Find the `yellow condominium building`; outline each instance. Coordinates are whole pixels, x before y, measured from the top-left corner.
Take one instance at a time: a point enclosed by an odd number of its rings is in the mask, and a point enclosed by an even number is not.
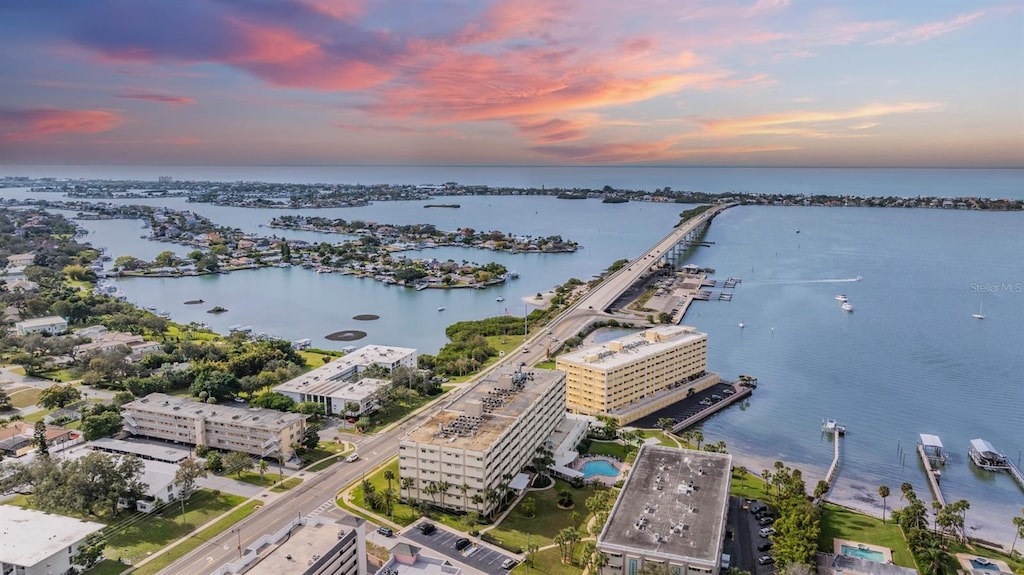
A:
[[[566,373],[567,410],[572,413],[595,416],[604,415],[615,417],[620,425],[625,425],[717,383],[719,379],[717,374],[707,372],[707,335],[687,326],[666,325],[652,328],[596,346],[558,356],[555,368]]]
[[[519,371],[501,373],[495,378],[485,379],[400,440],[399,459],[402,497],[429,502],[444,508],[487,513],[497,505],[499,497],[509,489],[521,490],[527,487],[527,475],[518,473],[535,458],[537,447],[544,446],[564,418],[565,392],[564,375],[557,371],[537,369],[529,372]]]

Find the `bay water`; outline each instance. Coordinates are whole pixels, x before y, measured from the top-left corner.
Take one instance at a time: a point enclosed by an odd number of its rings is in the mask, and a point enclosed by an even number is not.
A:
[[[725,440],[738,463],[760,472],[778,459],[801,468],[812,486],[832,461],[832,444],[820,434],[821,420],[833,417],[849,427],[839,476],[831,499],[880,514],[877,486],[886,483],[895,494],[903,481],[911,482],[922,499],[931,497],[914,447],[920,432],[940,435],[951,458],[943,470],[942,488],[947,500],[969,499],[967,523],[972,534],[1008,545],[1012,535],[1010,519],[1024,504],[1024,493],[1006,473],[979,472],[968,462],[967,441],[984,437],[1016,462],[1024,445],[1024,292],[1024,214],[951,210],[775,207],[736,207],[715,218],[706,237],[714,246],[693,251],[686,262],[716,268],[716,278],[742,277],[731,302],[695,302],[683,321],[709,334],[709,367],[728,378],[751,373],[761,382],[749,403],[714,416],[701,427],[708,441]],[[424,202],[383,202],[364,207],[317,210],[263,210],[187,203],[183,198],[123,201],[193,210],[219,223],[255,233],[315,241],[340,241],[337,235],[264,228],[274,215],[297,213],[400,224],[433,223],[443,230],[464,227],[538,236],[559,234],[584,246],[575,254],[509,254],[461,247],[405,252],[405,256],[502,263],[522,277],[490,290],[416,291],[336,274],[319,274],[299,268],[274,268],[191,278],[123,278],[117,282],[132,302],[168,311],[176,322],[207,322],[220,332],[234,323],[289,339],[310,337],[317,347],[340,347],[322,336],[344,328],[368,331],[363,343],[409,346],[433,354],[445,343],[445,325],[505,313],[521,316],[534,295],[574,277],[587,281],[617,259],[635,257],[670,230],[687,204],[618,203],[531,196],[451,197],[461,209],[423,209]],[[493,185],[569,186],[574,170],[581,187],[613,186],[633,189],[669,185],[674,189],[784,191],[865,195],[1023,197],[1021,170],[936,170],[642,169],[360,168],[363,182],[436,183],[450,180]],[[353,168],[285,169],[211,168],[186,172],[163,167],[98,173],[40,171],[29,175],[136,177],[170,175],[181,178],[352,182]],[[146,231],[135,221],[81,221],[90,234],[85,238],[111,254],[149,258],[166,249],[185,254],[190,248],[139,239]],[[2,197],[55,197],[6,188]],[[834,295],[846,294],[856,311],[842,312]],[[215,304],[231,310],[219,317],[204,313]],[[381,315],[378,321],[360,322],[351,318],[366,313]],[[205,299],[203,306],[185,305],[191,299]],[[900,506],[898,495],[889,497],[888,506]],[[985,320],[971,318],[984,305]]]

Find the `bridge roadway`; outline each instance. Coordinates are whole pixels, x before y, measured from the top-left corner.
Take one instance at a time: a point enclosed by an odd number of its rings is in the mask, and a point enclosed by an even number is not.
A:
[[[736,204],[726,204],[713,207],[673,230],[647,251],[613,274],[557,317],[523,346],[526,352],[512,353],[477,376],[450,400],[440,402],[396,424],[359,446],[360,459],[353,463],[340,462],[317,474],[308,474],[303,483],[279,496],[228,530],[201,545],[159,572],[160,575],[193,574],[208,574],[239,557],[239,540],[243,550],[261,536],[276,532],[301,515],[309,513],[327,501],[333,501],[337,493],[397,453],[400,439],[406,431],[422,423],[443,409],[478,381],[497,368],[518,366],[521,361],[531,365],[545,360],[547,343],[552,336],[561,340],[574,336],[590,321],[615,317],[604,311],[630,286],[652,267],[669,248],[681,241],[690,233],[722,211]]]

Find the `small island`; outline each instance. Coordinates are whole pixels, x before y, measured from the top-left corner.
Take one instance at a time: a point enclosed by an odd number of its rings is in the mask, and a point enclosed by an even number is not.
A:
[[[220,306],[214,306],[216,307],[210,309],[205,313],[215,314],[219,314],[224,313],[228,311],[227,309]]]
[[[184,302],[185,305],[193,305],[205,303],[205,300],[201,299],[198,299],[194,300],[189,300]]]
[[[461,208],[461,204],[427,204],[422,207],[427,208],[450,208],[454,209]]]

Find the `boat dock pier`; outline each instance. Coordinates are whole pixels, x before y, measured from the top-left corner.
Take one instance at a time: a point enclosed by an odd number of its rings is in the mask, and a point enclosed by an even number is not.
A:
[[[1018,468],[1012,462],[1008,461],[1008,469],[1011,475],[1017,482],[1020,487],[1024,490],[1024,476]]]
[[[917,447],[919,455],[924,465],[927,477],[936,501],[944,507],[946,503],[942,494],[939,482],[941,471],[933,467],[933,462],[937,465],[945,463],[945,456],[942,451],[943,446],[938,436],[927,434],[920,434],[921,442]]]
[[[845,435],[840,433],[833,433],[834,451],[834,456],[825,478],[825,481],[831,486],[839,470],[840,462],[840,452],[841,438]]]

